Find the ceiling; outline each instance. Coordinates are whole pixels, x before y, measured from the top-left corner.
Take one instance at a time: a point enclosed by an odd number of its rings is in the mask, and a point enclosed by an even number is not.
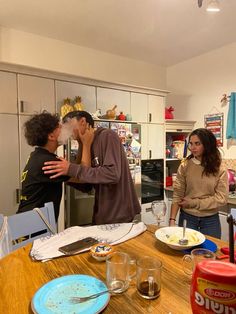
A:
[[[205,11],[207,0],[203,0],[203,7],[198,9],[197,0],[19,0],[0,0],[0,25],[60,40],[95,49],[163,66],[170,66],[180,62],[236,41],[236,26],[235,22],[236,0],[220,0],[221,9],[220,13],[209,13]]]

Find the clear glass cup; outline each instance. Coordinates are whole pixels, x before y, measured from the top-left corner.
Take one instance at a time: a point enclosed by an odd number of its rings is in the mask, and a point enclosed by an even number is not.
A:
[[[165,201],[153,201],[151,205],[152,212],[156,219],[158,227],[159,225],[160,227],[160,223],[163,222],[163,218],[165,217],[167,208]]]
[[[126,253],[115,251],[117,252],[112,253],[107,257],[106,262],[106,282],[108,289],[115,290],[112,294],[118,294],[123,292],[127,290],[129,286],[131,280],[136,274],[135,270],[131,268],[136,265],[136,261],[127,254]]]
[[[138,294],[142,297],[146,299],[154,299],[158,297],[159,297],[161,289],[161,280],[162,262],[155,258],[156,257],[144,256],[137,261],[137,270],[136,281]]]
[[[195,248],[197,249],[193,249],[190,254],[187,254],[183,256],[182,264],[184,272],[188,275],[192,275],[195,268],[198,263],[204,260],[214,260],[216,259],[216,255],[211,251],[203,248]]]

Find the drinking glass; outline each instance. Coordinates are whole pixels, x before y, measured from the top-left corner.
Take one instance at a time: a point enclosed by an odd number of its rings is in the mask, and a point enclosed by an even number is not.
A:
[[[146,299],[153,299],[159,297],[161,288],[161,278],[162,262],[155,258],[156,257],[144,256],[137,261],[137,290],[139,295]]]
[[[129,255],[123,252],[115,251],[117,252],[112,253],[107,257],[106,262],[106,281],[108,289],[116,290],[111,293],[114,294],[118,294],[123,292],[128,289],[131,280],[136,274],[136,270],[132,269],[132,275],[131,272],[131,267],[136,265],[136,260],[131,258]]]
[[[184,255],[182,262],[183,269],[186,274],[191,276],[195,268],[198,263],[204,260],[213,260],[217,257],[216,256],[212,251],[202,248],[195,248],[197,249],[193,249],[190,254],[188,254]]]
[[[164,217],[166,213],[166,209],[167,209],[165,201],[153,201],[151,205],[152,212],[156,219],[158,227],[159,227],[161,222],[162,222]]]

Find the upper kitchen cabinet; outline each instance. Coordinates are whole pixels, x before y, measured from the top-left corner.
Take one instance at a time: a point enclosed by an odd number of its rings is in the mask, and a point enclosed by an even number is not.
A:
[[[20,114],[24,113],[26,114],[43,112],[41,111],[45,110],[49,112],[55,113],[55,108],[54,85],[54,80],[45,78],[28,75],[18,74],[18,98],[19,112]]]
[[[93,86],[85,85],[76,83],[61,81],[56,81],[56,100],[57,112],[60,112],[60,108],[63,104],[63,100],[69,97],[72,101],[76,96],[80,96],[83,107],[84,110],[92,113],[96,111],[96,88]]]
[[[148,122],[153,123],[163,123],[165,122],[164,117],[165,119],[165,98],[161,96],[148,95]]]
[[[122,112],[126,115],[126,114],[130,114],[130,92],[123,91],[119,90],[106,88],[102,88],[98,87],[97,90],[97,109],[101,110],[102,115],[105,115],[107,110],[112,109],[115,105],[117,106],[116,111],[116,115],[119,115],[121,111]],[[134,117],[133,120],[135,120]]]
[[[148,95],[139,93],[132,93],[131,91],[131,110],[132,120],[138,122],[148,122]]]
[[[0,113],[12,113],[16,114],[17,112],[17,87],[16,74],[2,71],[0,71],[0,98],[1,100]]]
[[[161,96],[150,95],[135,93],[131,93],[131,114],[133,118],[133,120],[138,122],[157,123],[164,123],[165,98]]]
[[[1,153],[0,174],[1,172],[0,181],[0,213],[6,215],[11,215],[16,213],[17,207],[17,201],[16,199],[17,191],[19,188],[19,161],[18,128],[18,122],[17,115],[9,114],[0,114],[0,133]]]

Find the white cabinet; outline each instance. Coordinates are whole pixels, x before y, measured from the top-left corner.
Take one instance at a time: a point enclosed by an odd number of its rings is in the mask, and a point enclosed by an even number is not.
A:
[[[94,86],[90,86],[76,83],[61,81],[56,81],[55,85],[56,89],[56,100],[57,112],[60,112],[61,105],[63,105],[63,100],[69,97],[72,101],[77,96],[81,96],[81,102],[83,103],[84,107],[83,109],[88,112],[93,113],[96,111],[96,89]]]
[[[19,113],[27,113],[25,114],[34,113],[38,113],[46,109],[48,112],[55,113],[54,80],[33,76],[28,75],[24,75],[18,74],[18,99]]]
[[[166,130],[166,132],[173,133],[184,133],[188,134],[193,130],[194,126],[194,125],[196,121],[192,121],[178,120],[172,119],[174,120],[169,119],[171,120],[165,120]]]
[[[150,95],[135,93],[131,93],[131,114],[134,122],[135,121],[139,122],[156,123],[164,123],[165,104],[164,97],[160,96]]]
[[[164,158],[164,125],[160,124],[141,124],[141,142],[142,146],[141,151],[141,159],[155,159]]]
[[[1,153],[0,174],[1,172],[0,181],[0,212],[5,215],[10,215],[15,213],[17,209],[16,194],[16,190],[19,189],[19,157],[18,132],[18,126],[17,115],[4,114],[0,114],[0,137]]]
[[[148,122],[153,123],[163,123],[166,121],[164,120],[165,114],[165,98],[160,96],[148,95],[148,113],[149,115],[148,120],[149,118]]]
[[[1,102],[0,109],[0,113],[17,113],[17,87],[16,74],[7,72],[0,71],[0,96]]]
[[[115,105],[117,105],[116,111],[116,115],[119,115],[121,111],[122,112],[126,115],[126,114],[130,114],[130,92],[129,92],[118,90],[98,87],[97,90],[97,109],[101,110],[102,115],[105,115],[107,110],[112,108]],[[131,120],[136,121],[133,116]]]
[[[131,110],[132,120],[138,122],[148,122],[148,97],[146,94],[132,93],[131,94]]]

